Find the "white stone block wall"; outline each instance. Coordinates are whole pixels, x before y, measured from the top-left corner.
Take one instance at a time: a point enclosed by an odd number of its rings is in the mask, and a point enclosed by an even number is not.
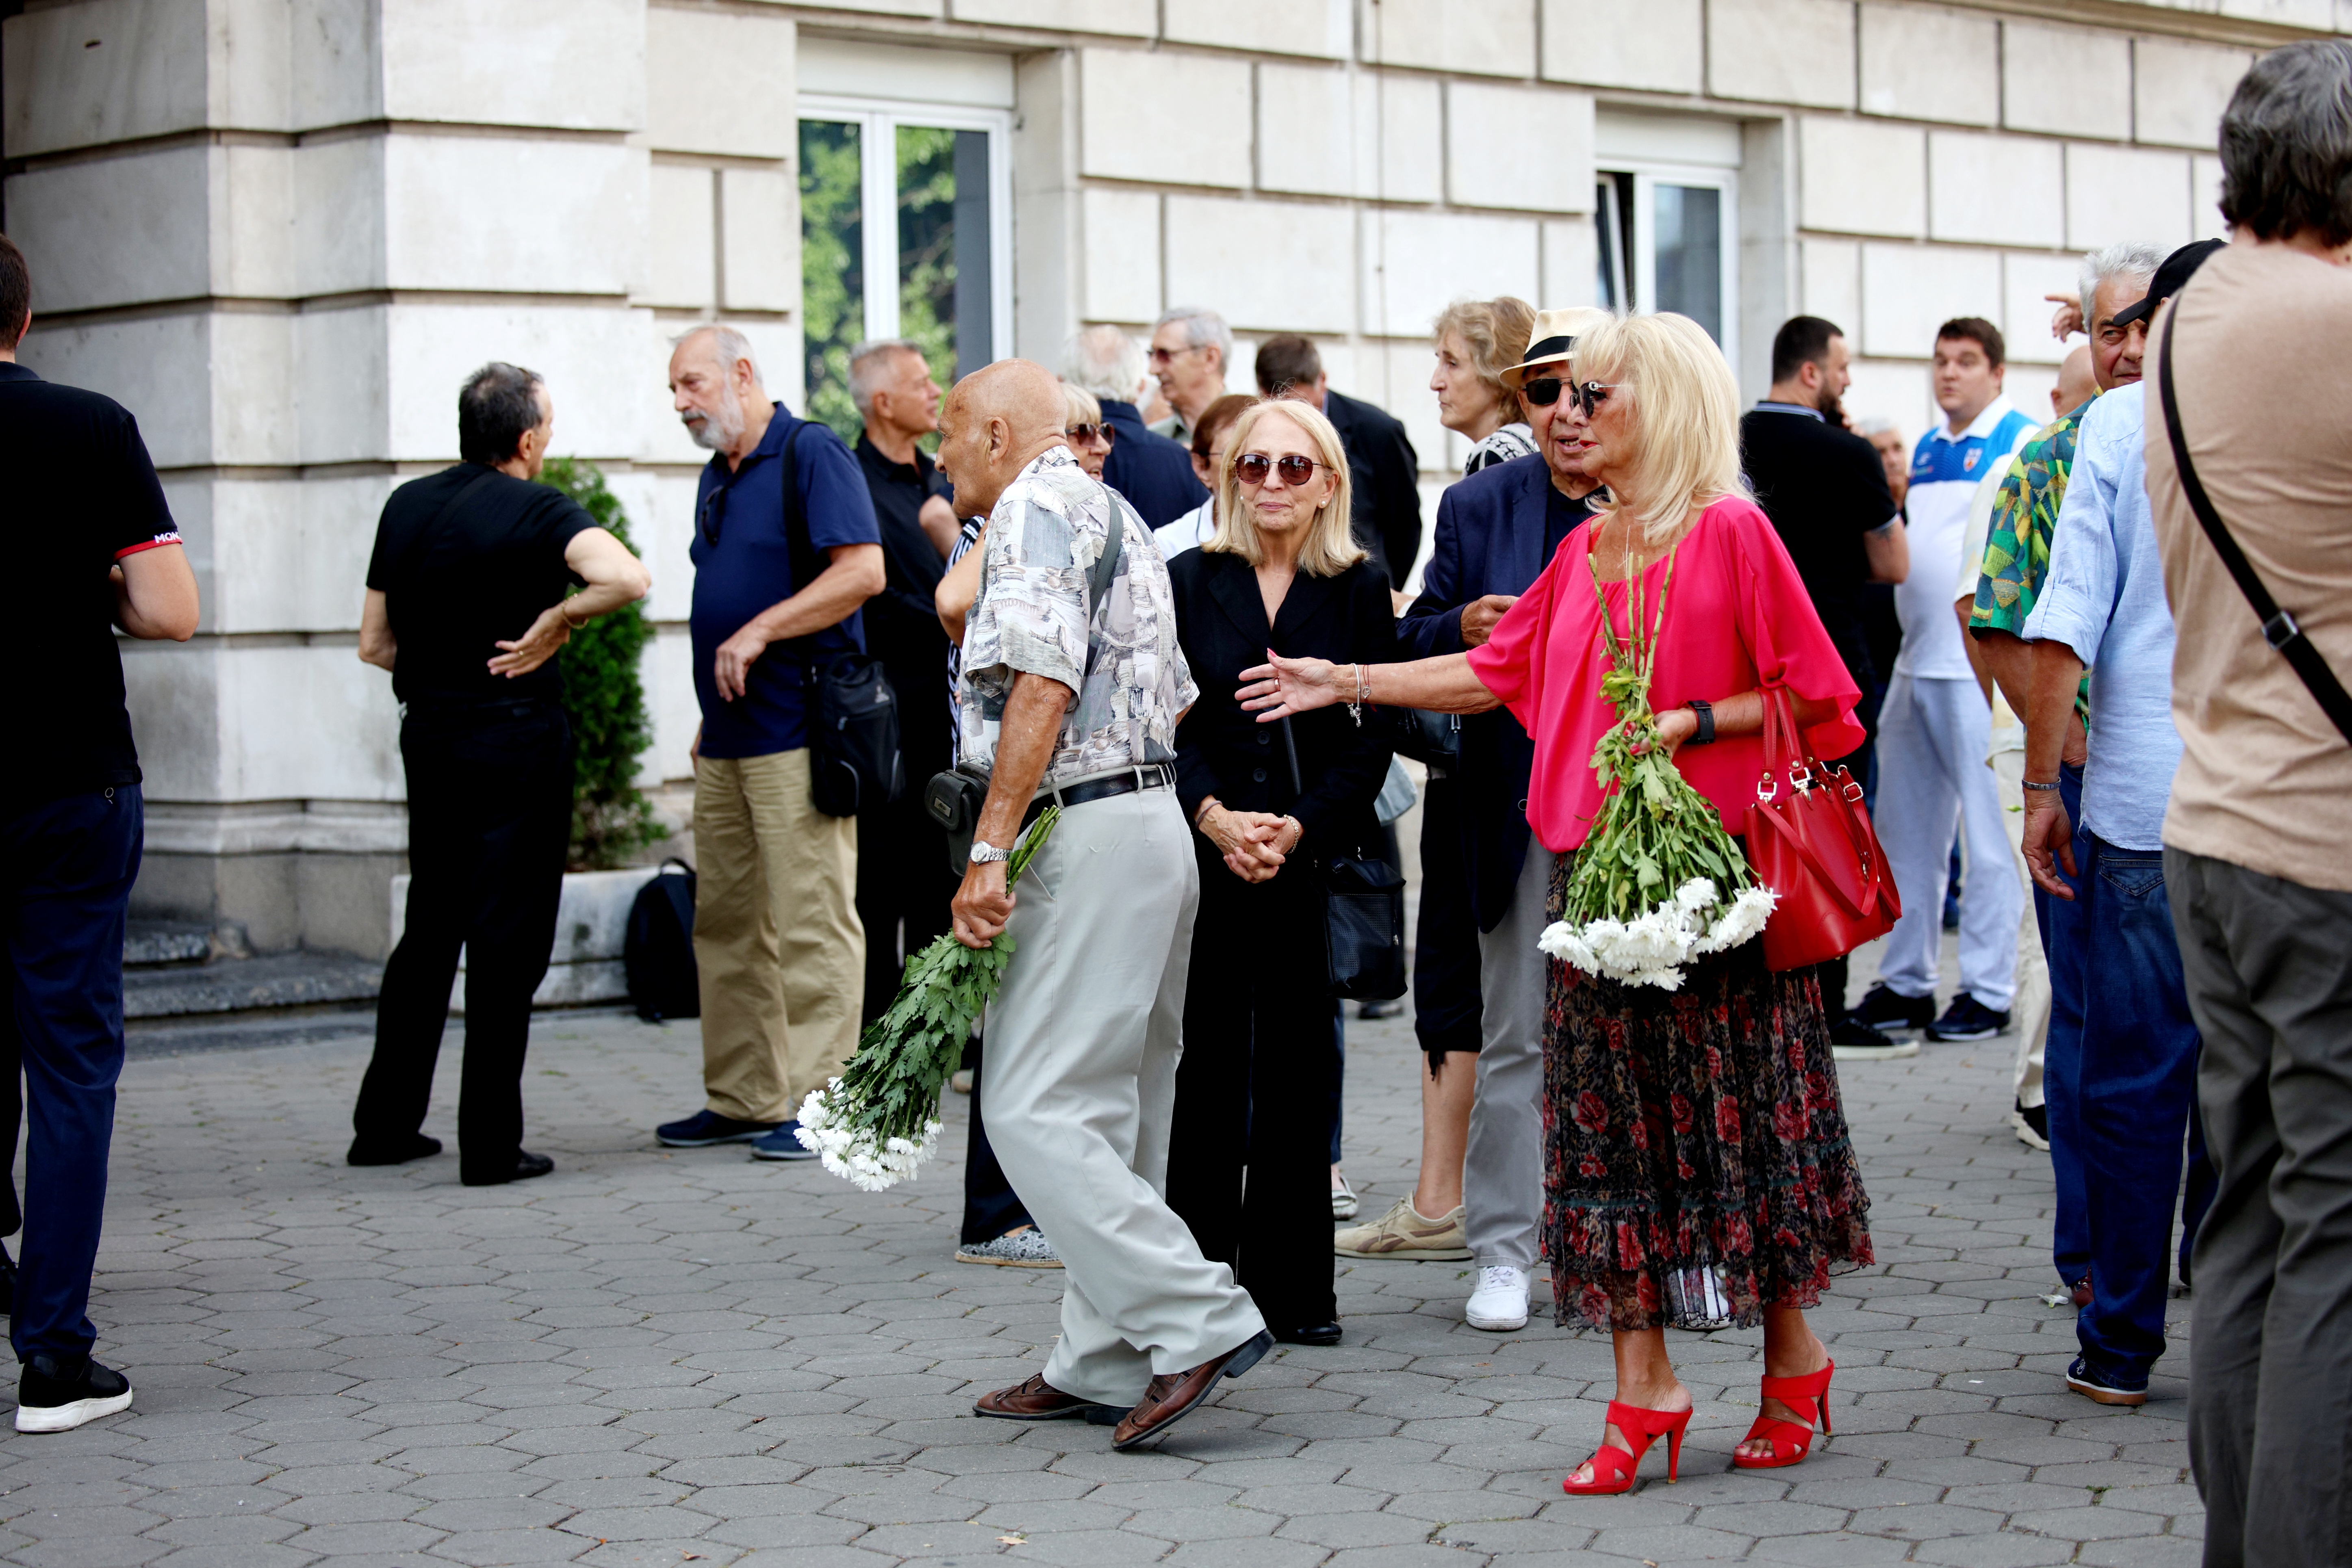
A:
[[[1107,321],[1140,334],[1169,304],[1215,305],[1240,332],[1228,384],[1250,391],[1254,345],[1280,330],[1316,335],[1336,386],[1396,412],[1422,455],[1425,525],[1466,444],[1435,424],[1426,329],[1449,300],[1510,292],[1554,307],[1592,299],[1596,175],[1640,167],[1722,169],[1737,205],[1740,316],[1731,354],[1748,396],[1760,394],[1771,326],[1800,309],[1840,321],[1861,355],[1849,408],[1923,427],[1933,330],[1952,315],[1986,315],[2011,339],[2012,395],[2035,412],[2059,354],[2042,294],[2068,289],[2081,248],[2130,237],[2168,245],[2218,233],[2213,125],[2246,63],[2296,30],[2352,32],[2352,0],[2169,0],[2053,20],[1930,0],[69,0],[7,18],[3,32],[6,227],[34,262],[37,321],[23,354],[41,373],[111,394],[137,413],[198,567],[206,615],[192,645],[132,650],[130,689],[150,774],[151,849],[142,908],[247,922],[256,942],[383,951],[384,891],[406,842],[388,681],[353,658],[361,582],[377,510],[393,486],[454,459],[457,383],[487,357],[544,373],[557,405],[557,447],[603,466],[656,575],[645,675],[656,725],[646,780],[682,779],[697,720],[688,634],[691,494],[703,457],[676,422],[663,380],[669,337],[721,316],[752,338],[774,394],[802,405],[796,76],[803,26],[837,48],[898,49],[909,94],[952,75],[956,50],[1010,61],[1013,344],[1050,362],[1072,327]]]

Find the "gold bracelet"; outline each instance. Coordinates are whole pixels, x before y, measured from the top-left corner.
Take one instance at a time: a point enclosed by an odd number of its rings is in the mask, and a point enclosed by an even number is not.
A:
[[[584,622],[575,623],[571,618],[568,606],[572,601],[568,598],[558,605],[559,615],[568,628],[573,631],[583,629]]]

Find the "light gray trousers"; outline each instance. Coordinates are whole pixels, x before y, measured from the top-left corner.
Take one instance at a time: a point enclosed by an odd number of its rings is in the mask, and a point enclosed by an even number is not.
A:
[[[1003,988],[986,1017],[988,1133],[1006,1176],[1065,1263],[1061,1333],[1044,1373],[1050,1384],[1066,1393],[1120,1406],[1137,1403],[1152,1374],[1186,1371],[1247,1342],[1265,1325],[1226,1265],[1205,1260],[1185,1223],[1165,1203],[1165,1177],[1198,880],[1187,827],[1174,793],[1159,788],[1069,807],[1017,885],[1008,932],[1016,946]]]
[[[2319,890],[2167,847],[2166,880],[2191,1011],[2202,1039],[2198,1089],[2218,1189],[2195,1241],[2189,1441],[2193,1471],[2207,1508],[2205,1568],[2331,1568],[2352,1561],[2352,892]]]
[[[1543,1204],[1542,1096],[1546,958],[1536,945],[1546,922],[1546,902],[1556,856],[1531,839],[1508,912],[1493,931],[1480,934],[1483,1023],[1475,1100],[1471,1115],[1464,1175],[1466,1240],[1478,1268],[1507,1264],[1531,1272],[1537,1260]]]

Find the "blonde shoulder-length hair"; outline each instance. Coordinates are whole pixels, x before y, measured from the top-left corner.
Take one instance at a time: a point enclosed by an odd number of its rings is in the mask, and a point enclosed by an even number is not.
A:
[[[1270,417],[1286,418],[1303,432],[1335,481],[1330,496],[1310,521],[1297,560],[1298,569],[1315,576],[1336,576],[1370,557],[1353,542],[1350,531],[1352,488],[1344,446],[1328,417],[1310,405],[1294,398],[1261,401],[1243,410],[1234,425],[1218,481],[1215,533],[1200,547],[1205,552],[1238,554],[1254,568],[1263,563],[1264,552],[1251,507],[1236,478],[1239,459],[1250,451],[1255,431]]]
[[[1727,496],[1749,496],[1741,468],[1738,434],[1739,395],[1735,376],[1717,345],[1694,320],[1679,314],[1661,313],[1606,320],[1580,333],[1574,344],[1572,372],[1575,382],[1610,384],[1610,397],[1629,399],[1635,419],[1630,460],[1610,499],[1595,506],[1600,512],[1622,511],[1654,543],[1674,538],[1699,511]]]

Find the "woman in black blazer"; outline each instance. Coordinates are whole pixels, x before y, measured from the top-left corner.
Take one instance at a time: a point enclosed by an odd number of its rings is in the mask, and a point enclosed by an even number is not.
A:
[[[1313,955],[1307,969],[1320,973],[1324,900],[1320,862],[1382,843],[1373,808],[1391,755],[1339,708],[1263,726],[1237,705],[1242,670],[1265,663],[1266,649],[1357,663],[1391,657],[1395,627],[1387,578],[1349,538],[1350,483],[1339,435],[1311,405],[1284,400],[1253,405],[1236,422],[1220,477],[1216,535],[1171,563],[1180,640],[1201,695],[1177,731],[1179,794],[1194,828],[1200,882],[1166,1190],[1207,1257],[1232,1264],[1277,1339],[1306,1344],[1336,1344],[1328,1120],[1339,1070],[1331,1042],[1333,999],[1321,986],[1300,983],[1298,963],[1267,964],[1268,954]]]

